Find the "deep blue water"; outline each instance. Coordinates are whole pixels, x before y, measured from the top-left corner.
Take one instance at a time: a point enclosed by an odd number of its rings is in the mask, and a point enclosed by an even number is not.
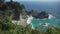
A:
[[[38,2],[28,1],[30,2],[26,1],[25,2],[23,1],[19,3],[23,4],[25,6],[26,10],[33,10],[31,9],[41,11],[46,11],[51,14],[55,16],[56,18],[60,19],[60,2]]]
[[[54,26],[60,27],[60,2],[19,2],[25,6],[26,10],[33,10],[31,9],[41,11],[46,11],[56,17],[56,22],[55,19],[52,19],[48,21],[50,22],[47,22]],[[38,26],[38,23],[37,22],[41,23],[45,21],[42,20],[42,22],[37,21],[39,20],[33,21],[32,19],[32,25],[37,26]],[[58,21],[58,19],[59,19],[59,20]],[[40,19],[40,21],[41,21],[41,20]]]

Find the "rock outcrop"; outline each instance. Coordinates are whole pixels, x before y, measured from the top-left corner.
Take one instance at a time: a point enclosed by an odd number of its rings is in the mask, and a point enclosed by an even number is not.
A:
[[[43,19],[44,18],[48,18],[49,14],[47,12],[43,11],[39,12],[41,13],[37,13],[37,15],[33,15],[33,17]]]
[[[43,11],[42,12],[38,14],[38,15],[40,19],[47,18],[49,17],[47,16],[49,16],[47,12]]]

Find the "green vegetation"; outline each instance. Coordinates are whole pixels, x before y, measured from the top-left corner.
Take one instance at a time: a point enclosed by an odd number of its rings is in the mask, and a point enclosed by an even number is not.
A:
[[[32,25],[27,25],[26,27],[20,26],[22,25],[17,25],[12,23],[12,18],[15,11],[15,13],[18,12],[18,14],[17,14],[18,16],[20,11],[23,15],[24,14],[26,13],[22,10],[25,9],[24,5],[21,5],[17,2],[13,2],[12,0],[9,2],[4,2],[4,0],[0,0],[0,34],[60,34],[60,29],[55,27],[48,27],[48,30],[47,28],[46,32],[41,31],[42,28],[38,29],[40,30],[36,29],[32,29],[31,26]],[[17,17],[17,19],[18,19],[18,18]]]
[[[15,28],[9,27],[13,29],[6,30],[8,29],[5,27],[7,29],[4,30],[0,29],[0,34],[60,34],[60,29],[52,27],[47,29],[46,32],[43,32],[37,29],[32,29],[30,25],[25,26],[27,27],[22,27],[20,24],[19,26],[17,25],[15,26],[14,24],[15,27],[13,27]]]

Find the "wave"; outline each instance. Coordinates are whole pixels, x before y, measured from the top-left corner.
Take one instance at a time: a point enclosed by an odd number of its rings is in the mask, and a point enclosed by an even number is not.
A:
[[[34,20],[34,17],[30,16],[29,18],[28,16],[27,23],[27,24],[31,24],[32,25],[32,29],[34,29],[34,27],[32,23],[31,22],[33,18]],[[41,23],[39,24],[45,27],[47,27],[51,24],[49,23],[45,22],[47,23]],[[48,19],[51,19],[56,17],[50,14],[49,15]],[[44,18],[44,20],[45,20],[45,19]]]
[[[49,15],[48,19],[54,18],[56,17],[50,14]]]

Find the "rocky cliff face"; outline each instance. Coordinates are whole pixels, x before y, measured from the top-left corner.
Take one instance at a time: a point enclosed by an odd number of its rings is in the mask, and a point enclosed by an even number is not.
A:
[[[17,24],[21,22],[22,24],[22,22],[27,22],[25,20],[27,19],[24,19],[21,17],[20,16],[21,13],[21,16],[26,16],[25,10],[25,6],[20,4],[20,3],[12,1],[12,0],[8,2],[4,2],[3,0],[0,0],[0,20],[2,17],[2,20],[4,16],[6,16],[10,17],[10,18],[14,24],[15,23],[17,22]],[[24,20],[19,19],[22,18]],[[26,23],[24,23],[24,24],[25,24]]]

